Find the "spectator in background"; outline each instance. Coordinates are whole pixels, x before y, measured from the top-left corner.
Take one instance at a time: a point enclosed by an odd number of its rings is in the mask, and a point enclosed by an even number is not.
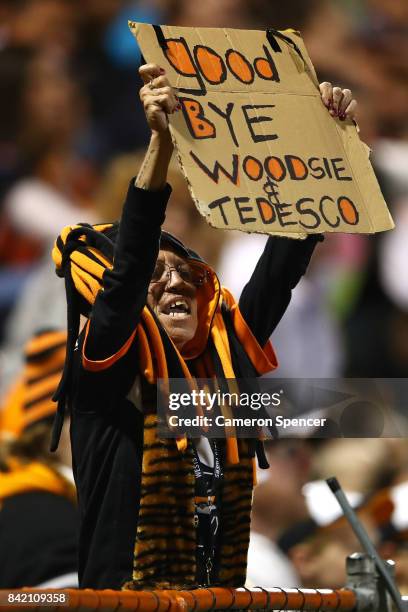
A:
[[[346,580],[346,557],[352,553],[362,551],[362,547],[342,513],[337,501],[324,481],[314,481],[306,484],[303,488],[304,499],[308,510],[308,519],[294,524],[280,536],[278,543],[282,552],[288,556],[300,577],[302,588],[330,588],[335,589],[344,587]],[[393,509],[393,503],[383,495],[366,500],[359,492],[349,492],[346,488],[345,493],[351,506],[355,508],[358,516],[375,546],[379,543],[381,526],[388,521]]]
[[[51,455],[48,450],[55,405],[51,400],[58,383],[65,359],[66,333],[58,330],[40,332],[30,341],[25,350],[26,366],[0,413],[1,454],[0,459],[0,588],[19,588],[28,586],[64,588],[78,586],[76,556],[77,528],[76,493],[72,478],[69,436],[65,434],[57,455]]]
[[[407,272],[408,250],[408,179],[405,171],[408,163],[408,145],[401,143],[401,147],[395,147],[394,153],[388,146],[384,146],[384,156],[389,152],[388,158],[396,161],[390,168],[391,173],[393,170],[394,185],[399,186],[396,190],[395,199],[394,218],[396,226],[394,231],[386,234],[379,245],[378,258],[378,269],[379,283],[392,308],[389,332],[390,347],[392,354],[392,360],[394,364],[394,376],[398,376],[397,371],[403,377],[407,377],[408,373],[408,276]],[[398,159],[402,163],[398,168]]]
[[[408,481],[405,477],[405,480],[393,486],[378,492],[377,497],[382,497],[389,501],[393,506],[393,510],[391,515],[382,527],[381,534],[381,542],[379,546],[379,552],[384,559],[391,559],[395,561],[396,580],[402,595],[408,595],[408,519],[406,510],[408,501]]]
[[[366,497],[385,483],[394,465],[390,460],[390,452],[386,438],[380,439],[369,438],[365,439],[354,438],[345,440],[335,439],[322,441],[318,446],[314,454],[312,468],[312,473],[315,478],[320,479],[329,478],[335,474],[344,488],[348,491],[356,492]]]
[[[92,194],[92,173],[84,181],[84,175],[89,168],[84,159],[79,163],[78,151],[75,150],[77,135],[84,126],[86,117],[84,100],[66,64],[52,54],[35,52],[30,58],[25,68],[25,77],[20,101],[16,101],[20,107],[17,140],[20,150],[20,170],[24,175],[7,194],[5,201],[5,212],[7,220],[14,230],[37,241],[42,253],[45,245],[49,247],[49,241],[54,238],[62,219],[66,219],[68,224],[81,213],[80,208],[88,205]],[[92,218],[86,211],[82,211],[82,216]]]
[[[7,116],[1,115],[3,151],[9,152],[10,167],[3,167],[3,197],[1,201],[0,262],[0,338],[7,317],[12,310],[27,280],[33,272],[33,266],[40,261],[42,256],[48,254],[62,220],[69,224],[81,218],[85,221],[94,221],[94,216],[89,207],[97,178],[94,166],[81,156],[77,144],[77,135],[86,121],[85,102],[65,62],[52,54],[25,49],[9,49],[0,56],[0,74],[5,76],[5,87],[10,86],[16,97],[13,101],[16,109],[11,127],[7,125]],[[20,348],[38,326],[50,324],[63,325],[65,321],[54,317],[49,322],[43,318],[35,321],[25,336],[20,334],[17,352],[21,354]],[[11,378],[7,366],[0,385],[4,389]],[[35,309],[30,295],[26,317],[30,319]],[[45,286],[35,286],[34,291],[46,296],[47,292]],[[19,325],[19,331],[23,333],[27,326]],[[10,106],[10,102],[2,102],[2,106]]]
[[[103,164],[109,163],[112,157],[123,152],[133,151],[135,146],[140,147],[147,145],[149,137],[141,110],[137,104],[138,77],[137,70],[140,63],[140,52],[134,41],[127,24],[128,19],[158,23],[164,23],[160,0],[128,0],[85,0],[80,6],[78,13],[78,44],[72,56],[73,65],[83,90],[89,100],[92,120],[90,127],[90,145],[93,157]]]
[[[309,525],[295,526],[292,532],[286,534],[280,541],[281,550],[286,553],[301,578],[301,586],[305,588],[327,588],[336,589],[344,587],[346,580],[346,557],[352,553],[361,551],[361,546],[344,517],[323,527],[310,525],[310,531],[308,531]],[[359,516],[375,545],[379,539],[370,516],[364,515]]]
[[[10,48],[23,47],[34,49],[48,49],[60,53],[69,54],[73,50],[76,40],[76,21],[75,8],[76,3],[69,0],[2,0],[2,11],[0,15],[2,29],[1,46]]]
[[[293,588],[301,586],[300,578],[286,555],[279,549],[277,542],[279,534],[287,530],[290,526],[306,519],[308,515],[304,497],[301,491],[303,484],[310,478],[311,448],[306,441],[296,440],[279,440],[267,443],[265,447],[270,469],[266,472],[258,470],[258,484],[255,489],[251,521],[251,531],[248,555],[247,586],[262,586],[269,589],[278,586],[282,588]]]
[[[64,289],[56,276],[53,268],[49,261],[49,257],[46,254],[39,264],[31,273],[26,281],[10,315],[7,320],[6,331],[0,351],[0,404],[21,370],[25,361],[20,347],[25,345],[38,329],[53,327],[65,329],[67,322],[66,303]]]

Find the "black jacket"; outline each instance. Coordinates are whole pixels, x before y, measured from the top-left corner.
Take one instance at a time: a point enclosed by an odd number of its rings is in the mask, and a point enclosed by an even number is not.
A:
[[[37,586],[47,581],[77,572],[77,539],[78,523],[77,510],[74,504],[66,498],[46,491],[30,491],[8,497],[0,502],[0,589],[20,588],[26,586]]]

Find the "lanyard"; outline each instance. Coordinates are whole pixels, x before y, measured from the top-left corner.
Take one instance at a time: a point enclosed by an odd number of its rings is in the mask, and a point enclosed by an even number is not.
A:
[[[208,479],[204,476],[201,464],[196,447],[193,443],[193,466],[196,483],[196,502],[210,502],[210,498],[215,499],[216,492],[223,477],[219,447],[215,440],[211,440],[210,443],[214,457],[214,464],[213,473],[210,486],[208,486]]]
[[[196,480],[196,487],[194,524],[197,529],[198,579],[201,584],[211,584],[217,545],[219,519],[217,506],[215,502],[217,490],[223,476],[220,454],[218,446],[215,441],[209,441],[214,455],[214,466],[211,480],[204,475],[202,467],[195,445],[193,443],[193,467]]]

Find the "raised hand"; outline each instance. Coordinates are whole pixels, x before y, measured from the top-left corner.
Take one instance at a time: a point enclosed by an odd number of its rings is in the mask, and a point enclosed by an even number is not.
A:
[[[139,73],[145,85],[140,89],[140,98],[142,102],[148,125],[152,131],[160,133],[166,131],[168,127],[168,114],[171,114],[181,108],[175,93],[166,76],[164,69],[155,64],[146,64],[140,67]]]
[[[329,82],[322,82],[320,86],[321,97],[323,102],[330,112],[331,116],[336,117],[343,121],[347,119],[352,120],[356,120],[357,102],[354,98],[350,89],[343,89],[333,85]]]

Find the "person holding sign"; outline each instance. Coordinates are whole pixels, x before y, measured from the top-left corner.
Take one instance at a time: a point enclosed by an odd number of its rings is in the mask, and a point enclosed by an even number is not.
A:
[[[221,288],[214,270],[173,236],[161,230],[171,189],[165,182],[173,147],[168,126],[168,115],[179,110],[179,102],[161,67],[150,63],[139,68],[144,83],[140,96],[152,135],[145,159],[136,180],[131,180],[120,224],[92,226],[84,224],[63,229],[52,252],[58,275],[66,279],[69,331],[67,358],[57,397],[59,405],[51,447],[57,447],[66,402],[71,410],[71,438],[81,520],[79,564],[80,587],[98,588],[176,588],[215,584],[239,587],[245,582],[255,455],[261,468],[268,467],[261,441],[230,438],[219,440],[160,439],[157,434],[157,382],[174,378],[216,378],[219,384],[228,386],[228,380],[254,378],[278,367],[269,338],[290,302],[291,292],[305,272],[320,235],[299,242],[271,236],[238,305],[226,288]],[[355,105],[350,92],[322,84],[322,99],[333,115],[354,117]],[[89,319],[77,341],[80,314]]]

